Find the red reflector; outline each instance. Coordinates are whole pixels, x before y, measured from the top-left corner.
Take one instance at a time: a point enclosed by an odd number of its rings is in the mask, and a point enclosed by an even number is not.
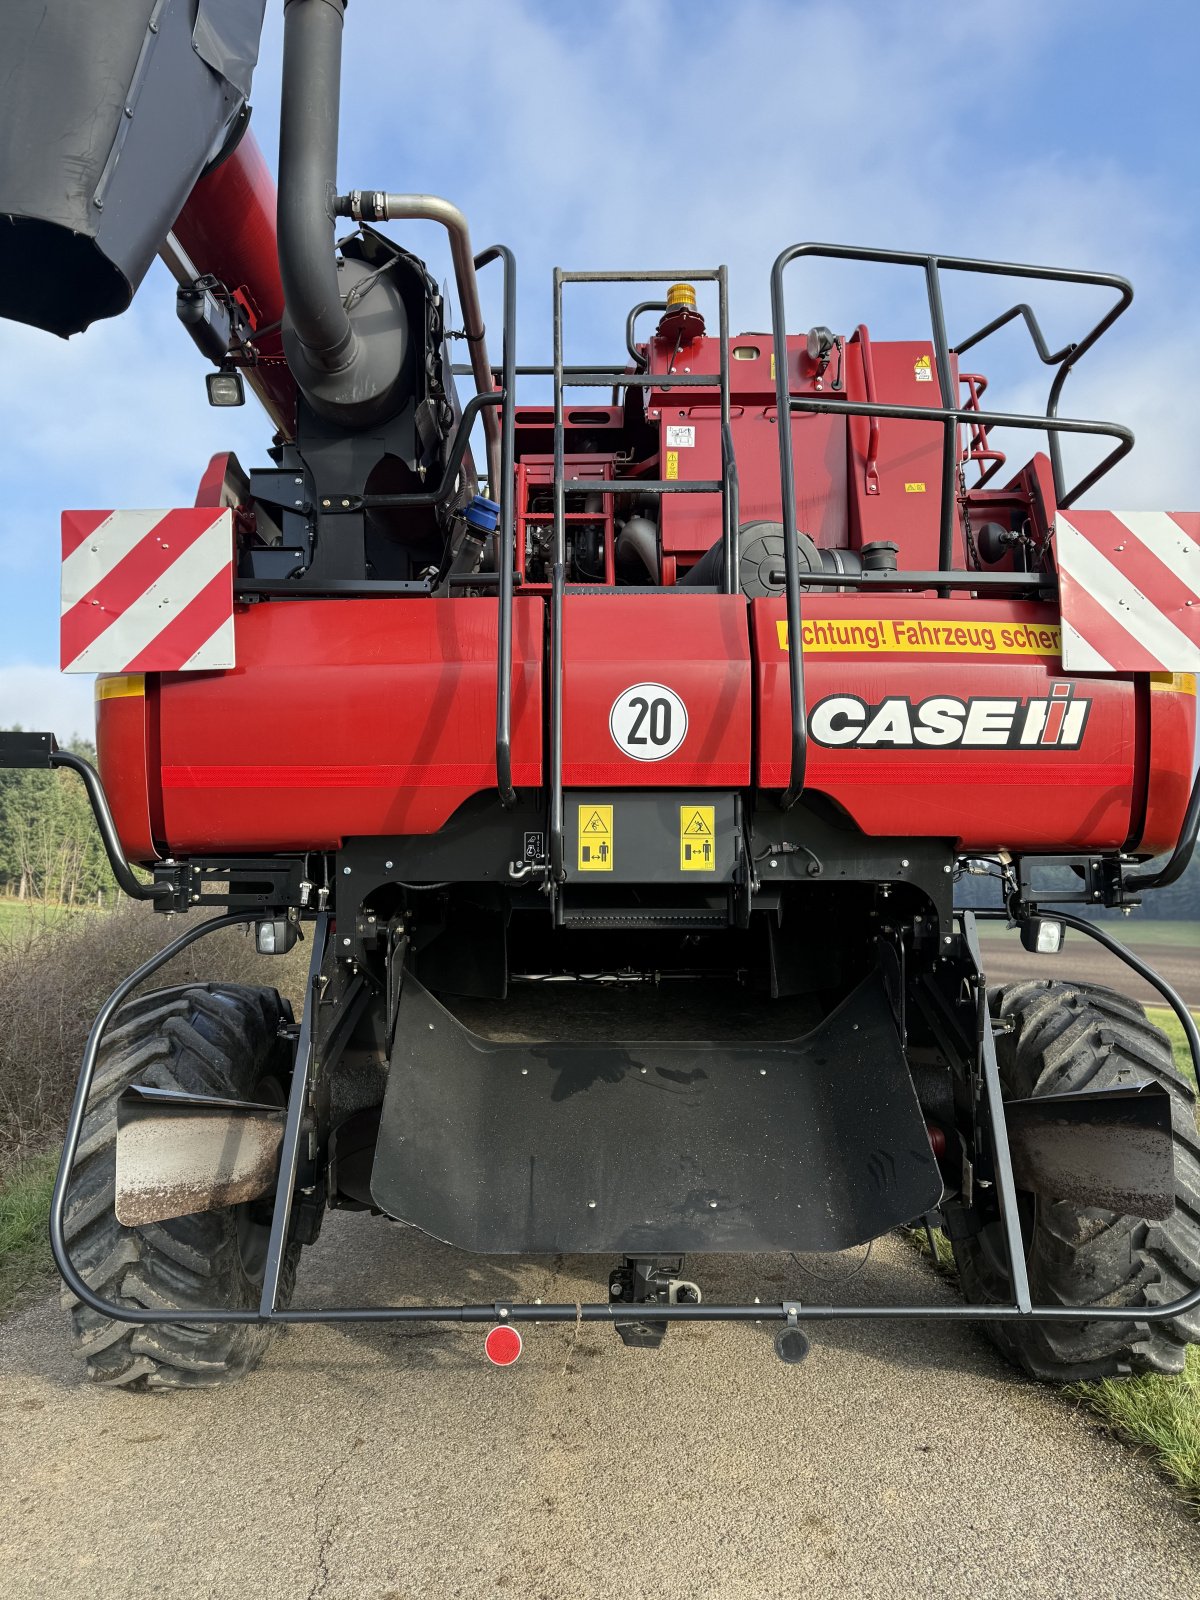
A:
[[[513,1364],[522,1353],[522,1337],[515,1327],[502,1325],[490,1329],[485,1341],[485,1352],[489,1360],[497,1366],[507,1366]]]

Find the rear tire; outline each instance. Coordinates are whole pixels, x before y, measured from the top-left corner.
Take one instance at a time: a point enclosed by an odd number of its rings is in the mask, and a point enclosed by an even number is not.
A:
[[[250,1310],[259,1304],[271,1200],[126,1229],[114,1213],[117,1100],[132,1083],[249,1100],[261,1097],[267,1084],[285,1095],[292,1065],[292,1049],[279,1030],[291,1017],[290,1006],[273,990],[231,985],[206,984],[153,991],[125,1005],[115,1017],[102,1046],[65,1206],[65,1236],[72,1261],[89,1286],[114,1303],[139,1308],[179,1310],[207,1305]],[[258,1363],[276,1329],[266,1325],[133,1325],[114,1322],[65,1292],[63,1301],[71,1308],[75,1339],[93,1383],[146,1389],[210,1386],[242,1375]],[[300,1246],[289,1245],[282,1265],[278,1304],[290,1302]]]
[[[1142,1307],[1168,1303],[1186,1294],[1200,1279],[1200,1137],[1197,1133],[1195,1093],[1174,1069],[1170,1043],[1137,1003],[1107,988],[1055,980],[1034,980],[999,988],[989,996],[993,1018],[1012,1025],[995,1039],[1005,1099],[1096,1089],[1153,1078],[1170,1092],[1177,1204],[1171,1217],[1160,1223],[1022,1194],[1021,1209],[1031,1296],[1034,1303]],[[1137,1372],[1180,1373],[1189,1343],[1200,1341],[1200,1307],[1168,1322],[1106,1321],[1031,1324],[991,1323],[986,1330],[1001,1352],[1037,1379],[1059,1382],[1126,1376]],[[943,1208],[965,1297],[969,1303],[1011,1302],[1013,1296],[993,1189],[970,1210],[956,1201]]]

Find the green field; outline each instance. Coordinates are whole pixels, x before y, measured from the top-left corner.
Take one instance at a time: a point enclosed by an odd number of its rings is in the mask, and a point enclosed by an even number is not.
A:
[[[29,929],[53,925],[64,918],[89,914],[97,908],[92,907],[72,908],[49,902],[0,897],[0,938],[6,934],[23,933]]]

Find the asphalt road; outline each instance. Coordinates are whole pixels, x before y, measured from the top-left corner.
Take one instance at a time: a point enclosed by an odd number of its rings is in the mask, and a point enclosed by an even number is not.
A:
[[[984,967],[989,984],[1007,984],[1022,978],[1060,978],[1109,986],[1147,1005],[1162,1007],[1166,1003],[1161,995],[1118,959],[1087,937],[1070,930],[1062,951],[1055,955],[1035,955],[1025,951],[1016,938],[986,939],[982,948]],[[1163,976],[1190,1007],[1200,1008],[1200,951],[1184,946],[1139,945],[1135,953]],[[1113,931],[1119,937],[1119,927]]]
[[[482,1329],[294,1328],[278,1340],[260,1371],[234,1389],[143,1397],[82,1386],[58,1305],[47,1300],[0,1327],[0,1595],[179,1600],[420,1600],[501,1595],[527,1600],[659,1600],[790,1596],[1123,1597],[1200,1597],[1200,1530],[1147,1466],[1059,1398],[1011,1373],[978,1334],[959,1324],[815,1324],[811,1357],[798,1369],[777,1363],[765,1327],[675,1329],[660,1352],[625,1351],[609,1327],[531,1327],[518,1365],[497,1371],[482,1359]],[[468,1258],[383,1221],[335,1214],[302,1269],[300,1293],[316,1299],[572,1300],[603,1296],[602,1262]],[[711,1298],[950,1297],[907,1244],[886,1239],[856,1278],[838,1288],[814,1277],[852,1270],[857,1256],[797,1265],[785,1257],[695,1259],[689,1265]]]

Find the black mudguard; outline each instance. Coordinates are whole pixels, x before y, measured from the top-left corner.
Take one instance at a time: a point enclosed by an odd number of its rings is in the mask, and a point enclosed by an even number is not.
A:
[[[942,1186],[881,975],[866,978],[814,1031],[792,1042],[764,1044],[501,1044],[470,1033],[411,976],[406,976],[372,1176],[372,1198],[384,1211],[456,1246],[484,1254],[837,1251],[925,1214],[939,1203]]]

